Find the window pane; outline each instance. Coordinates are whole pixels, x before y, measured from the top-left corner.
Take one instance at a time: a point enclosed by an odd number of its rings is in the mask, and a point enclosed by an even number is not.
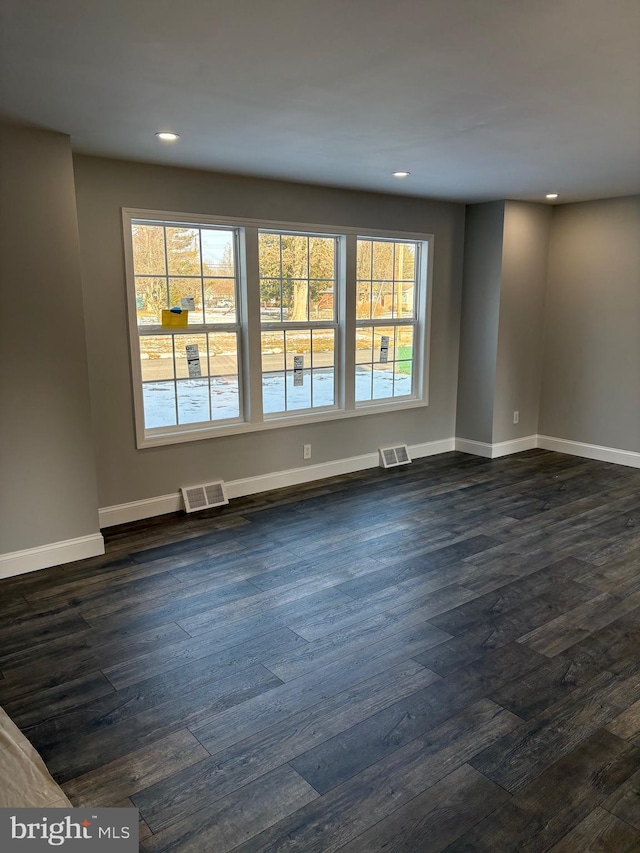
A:
[[[314,368],[334,366],[335,358],[335,334],[333,329],[314,329],[312,332],[312,365]]]
[[[177,378],[182,379],[206,377],[208,373],[207,342],[207,337],[204,333],[199,335],[174,335],[174,341],[176,372]]]
[[[189,310],[188,319],[188,324],[202,324],[204,320],[202,300],[202,285],[200,279],[186,278],[169,278],[169,295],[170,307],[175,307],[182,308],[182,298],[193,298],[195,307],[195,310]]]
[[[286,358],[286,407],[287,411],[311,408],[311,353],[311,334],[309,330],[297,330],[285,332]]]
[[[373,363],[388,363],[394,361],[394,326],[388,327],[375,327],[373,337]]]
[[[396,307],[396,312],[395,316],[402,318],[403,317],[407,318],[415,316],[415,306],[414,302],[415,292],[415,287],[413,282],[397,282],[395,286],[397,293],[395,309]]]
[[[285,407],[284,372],[284,331],[262,332],[261,338],[262,350],[262,372],[263,410],[265,414],[284,411]]]
[[[177,422],[176,417],[176,399],[175,382],[159,382],[143,383],[142,388],[143,393],[144,415],[145,429],[151,429],[158,427],[175,426]]]
[[[355,355],[356,363],[372,363],[373,359],[373,353],[372,349],[373,341],[373,329],[370,327],[360,327],[356,329],[356,348]]]
[[[282,318],[281,313],[281,283],[279,279],[261,279],[260,284],[261,314],[261,320],[264,322],[280,322]]]
[[[210,386],[212,416],[213,420],[220,420],[240,417],[240,404],[238,358],[238,336],[234,333],[213,333],[208,335],[209,342]]]
[[[400,396],[411,395],[412,391],[412,361],[395,361],[395,368],[394,396]]]
[[[371,316],[375,318],[391,318],[393,315],[393,284],[390,282],[382,282],[374,281],[372,285],[372,290],[373,300],[372,298]]]
[[[385,364],[376,364],[373,371],[373,399],[378,399],[389,398],[393,396],[394,366],[392,362]]]
[[[201,275],[200,250],[199,229],[195,228],[175,227],[166,227],[168,270],[169,275],[185,276],[190,275]]]
[[[335,378],[335,335],[334,330],[314,329],[312,333],[312,404],[313,408],[335,405],[335,390],[334,386]]]
[[[396,326],[395,353],[395,373],[394,396],[400,396],[409,395],[413,392],[412,385],[414,339],[414,328],[411,326]]]
[[[222,278],[204,278],[204,293],[205,321],[207,324],[214,323],[236,323],[235,280]]]
[[[233,277],[235,273],[233,231],[214,230],[202,229],[201,234],[202,260],[203,275],[208,276]]]
[[[285,392],[284,371],[270,371],[263,374],[262,386],[263,400],[263,410],[264,414],[271,414],[285,411]]]
[[[239,399],[239,384],[238,375],[221,377],[219,376],[212,376],[210,380],[211,403],[212,417],[213,420],[224,420],[232,418],[239,418],[240,414]]]
[[[309,272],[310,278],[317,279],[329,279],[333,280],[335,277],[335,254],[336,240],[332,237],[309,237]]]
[[[140,338],[140,350],[142,378],[143,382],[169,379],[174,379],[173,344],[172,335],[145,336]]]
[[[265,414],[312,408],[326,407],[335,405],[335,333],[333,329],[310,329],[281,332],[262,332],[263,405]]]
[[[287,411],[306,409],[311,408],[311,371],[307,369],[302,371],[301,380],[303,384],[296,384],[297,380],[299,382],[301,378],[296,379],[293,370],[287,372],[286,380],[287,400]]]
[[[311,334],[309,330],[296,330],[285,332],[286,356],[286,364],[287,370],[294,370],[294,359],[296,355],[303,357],[303,368],[307,368],[311,366]]]
[[[396,359],[411,359],[413,354],[413,344],[414,328],[411,326],[398,326],[396,329]]]
[[[372,274],[371,260],[372,252],[372,242],[368,240],[357,239],[357,271],[356,275],[358,280],[371,280]]]
[[[360,282],[357,284],[356,299],[356,317],[359,319],[370,319],[372,315],[371,312],[371,286],[370,282]]]
[[[281,235],[282,253],[282,270],[281,274],[283,279],[300,279],[308,277],[308,238],[305,236]]]
[[[138,325],[159,325],[161,321],[161,310],[169,308],[166,279],[160,278],[142,277],[138,276],[135,280],[136,292],[136,309]]]
[[[284,332],[276,330],[274,331],[263,331],[261,335],[262,349],[262,367],[264,373],[273,370],[279,371],[284,369]]]
[[[209,381],[205,379],[189,379],[177,380],[178,421],[180,424],[195,423],[210,420]]]
[[[162,275],[166,274],[164,226],[154,226],[132,223],[132,242],[134,269],[135,275]]]
[[[305,322],[309,320],[333,320],[335,316],[335,285],[336,241],[334,237],[323,237],[299,235],[259,233],[259,270],[261,281],[261,318],[263,322]]]
[[[238,356],[237,335],[234,333],[212,333],[208,335],[209,343],[209,370],[211,376],[238,376]]]
[[[266,278],[271,278],[280,279],[281,275],[280,236],[276,234],[261,232],[259,235],[259,260],[260,276]]]
[[[415,256],[416,248],[415,244],[397,242],[395,245],[395,272],[394,277],[396,281],[413,281],[415,276]]]
[[[335,317],[334,298],[334,280],[318,280],[316,281],[310,281],[310,317],[311,321],[324,320],[332,321]]]
[[[372,364],[358,364],[356,367],[355,396],[356,402],[365,402],[371,400],[372,396]]]
[[[333,406],[335,402],[335,389],[334,385],[335,381],[334,371],[334,367],[323,367],[321,368],[314,368],[312,372],[312,399],[314,408],[329,406]]]
[[[393,281],[393,276],[394,244],[390,242],[372,242],[372,278],[375,280],[380,280]]]
[[[309,289],[307,280],[293,279],[285,279],[282,284],[283,320],[291,322],[304,322],[308,320],[308,299]]]
[[[356,366],[355,389],[355,398],[357,402],[367,401],[371,399],[372,391],[373,334],[373,327],[357,327],[356,332],[355,354]]]

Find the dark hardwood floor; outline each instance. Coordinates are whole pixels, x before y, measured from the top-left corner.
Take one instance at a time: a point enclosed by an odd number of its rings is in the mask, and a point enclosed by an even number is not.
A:
[[[407,853],[640,851],[640,471],[539,450],[492,461],[452,452],[401,468],[374,470],[239,500],[222,509],[187,516],[177,515],[106,530],[107,556],[0,581],[0,702],[43,756],[75,805],[134,806],[140,810],[141,849],[249,853]]]

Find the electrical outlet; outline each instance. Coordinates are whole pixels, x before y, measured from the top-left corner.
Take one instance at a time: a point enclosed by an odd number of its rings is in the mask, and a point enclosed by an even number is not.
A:
[[[307,444],[303,445],[303,458],[306,460],[311,459],[311,444]]]
[[[513,414],[513,424],[518,424],[519,422],[519,411],[514,411]]]

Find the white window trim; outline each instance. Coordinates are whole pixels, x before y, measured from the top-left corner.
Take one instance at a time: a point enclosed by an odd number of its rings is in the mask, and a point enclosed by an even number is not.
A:
[[[433,277],[433,235],[427,233],[244,218],[132,208],[122,208],[132,388],[137,448],[141,449],[313,423],[421,408],[429,405],[429,378]],[[247,420],[213,426],[210,422],[146,430],[144,426],[144,411],[138,325],[135,295],[131,229],[132,219],[184,225],[188,223],[236,228],[239,232],[239,259],[240,372],[242,392],[241,410]],[[300,233],[326,234],[338,237],[338,244],[343,247],[338,260],[338,330],[336,364],[342,378],[336,408],[262,415],[261,369],[250,370],[250,364],[261,364],[260,333],[261,329],[257,233],[259,229]],[[427,251],[421,252],[420,279],[425,284],[418,288],[417,321],[417,350],[423,357],[417,359],[414,396],[355,403],[355,319],[356,237],[419,241],[427,246]]]

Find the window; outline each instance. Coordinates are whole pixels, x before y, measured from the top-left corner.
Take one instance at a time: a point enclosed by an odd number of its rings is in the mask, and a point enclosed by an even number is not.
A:
[[[124,211],[124,222],[134,397],[138,446],[143,447],[295,424],[427,404],[428,277],[430,238],[424,235],[369,234],[346,228],[333,229],[139,211]]]
[[[356,308],[356,331],[355,338],[356,360],[356,404],[364,404],[373,401],[410,397],[414,394],[414,343],[417,337],[418,318],[416,313],[417,275],[419,261],[420,243],[413,242],[359,238],[357,243]]]
[[[337,322],[335,298],[337,290],[336,271],[336,238],[330,236],[259,231],[259,258],[263,411],[266,416],[286,412],[333,408],[336,400],[336,374],[335,365]]]
[[[214,424],[240,421],[242,407],[239,385],[239,334],[236,235],[234,230],[200,226],[173,225],[132,219],[131,231],[135,300],[145,432],[152,434],[154,430],[173,430],[194,424],[209,423]],[[185,313],[186,326],[163,326],[163,311],[187,305],[192,308]]]

